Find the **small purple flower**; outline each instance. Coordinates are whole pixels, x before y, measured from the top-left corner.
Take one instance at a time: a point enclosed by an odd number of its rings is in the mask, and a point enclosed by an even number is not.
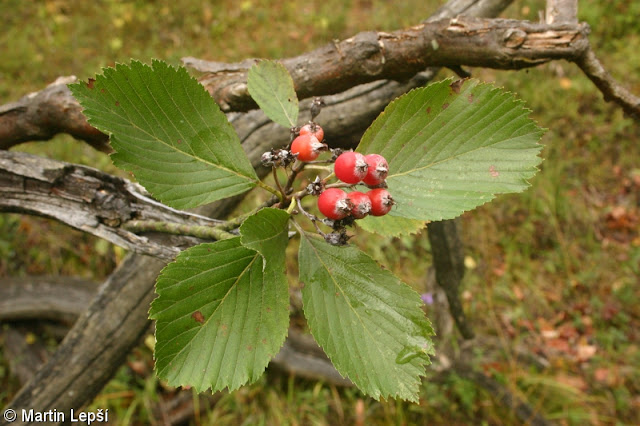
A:
[[[422,301],[426,304],[428,305],[432,305],[434,301],[433,298],[433,294],[430,292],[426,292],[428,293],[423,293],[421,296]]]

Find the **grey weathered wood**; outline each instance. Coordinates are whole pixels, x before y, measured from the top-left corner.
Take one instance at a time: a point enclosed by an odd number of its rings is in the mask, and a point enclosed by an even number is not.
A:
[[[78,409],[83,405],[92,400],[123,363],[129,351],[138,343],[150,324],[146,314],[154,297],[153,286],[156,277],[166,262],[152,257],[136,255],[129,255],[109,278],[102,285],[93,301],[68,334],[50,359],[37,373],[35,377],[24,386],[6,408],[12,408],[19,412],[23,409],[32,409],[36,411],[46,411],[54,408],[68,414],[70,409]]]
[[[462,308],[459,292],[459,287],[464,274],[464,254],[461,240],[457,228],[456,219],[428,223],[428,237],[431,244],[433,259],[437,283],[444,291],[447,297],[450,312],[462,336],[466,339],[472,339],[474,334]]]
[[[59,78],[41,91],[26,95],[17,101],[0,106],[0,149],[6,149],[23,142],[38,140],[49,140],[58,133],[64,132],[85,141],[98,150],[105,152],[111,152],[107,136],[88,124],[77,102],[70,92],[66,85],[77,81],[76,76],[64,76]]]
[[[142,236],[126,230],[121,226],[132,220],[153,220],[195,225],[215,225],[222,222],[201,216],[175,210],[149,198],[141,187],[127,180],[87,167],[58,161],[19,152],[0,151],[0,212],[13,212],[37,215],[55,219],[74,228],[97,236],[132,251],[171,260],[179,251],[196,243],[197,239],[190,237],[151,233]]]
[[[0,321],[6,321],[44,319],[62,322],[70,326],[74,323],[80,313],[84,311],[95,295],[98,285],[92,281],[81,278],[58,276],[29,276],[23,277],[0,278]]]

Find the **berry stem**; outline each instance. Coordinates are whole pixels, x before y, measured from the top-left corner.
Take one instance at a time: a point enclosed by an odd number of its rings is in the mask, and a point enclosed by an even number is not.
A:
[[[289,205],[289,206],[286,211],[289,215],[293,215],[292,214],[295,208],[296,204],[292,199]]]
[[[296,197],[296,201],[298,208],[298,210],[306,216],[313,224],[317,232],[325,239],[326,235],[319,227],[317,223],[320,219],[314,215],[306,211],[303,207],[300,199]]]
[[[318,170],[322,171],[331,172],[331,168],[330,167],[321,165],[322,164],[331,164],[331,162],[325,161],[315,161],[311,162],[307,162],[306,167],[307,170],[311,169],[312,170]]]
[[[272,167],[272,172],[274,180],[281,194],[280,200],[282,201],[283,200],[286,198],[286,193],[282,186],[281,186],[277,173],[277,169],[274,167]]]
[[[344,183],[342,182],[336,182],[338,183],[330,184],[325,186],[326,189],[331,188],[352,188],[356,186],[355,184]]]

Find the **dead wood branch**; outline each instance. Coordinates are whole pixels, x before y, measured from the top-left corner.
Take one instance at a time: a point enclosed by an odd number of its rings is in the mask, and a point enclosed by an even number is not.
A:
[[[84,311],[95,295],[97,284],[92,281],[83,278],[56,276],[31,276],[27,277],[0,278],[0,321],[5,321],[43,319],[61,322],[70,326],[74,323],[80,313]]]
[[[640,97],[634,95],[616,81],[606,70],[593,52],[590,48],[574,61],[587,76],[603,94],[605,101],[613,102],[619,105],[627,115],[637,120],[640,120]]]
[[[433,262],[437,282],[446,295],[450,312],[463,338],[470,339],[475,336],[470,324],[465,315],[460,298],[459,289],[465,271],[464,262],[464,254],[461,240],[457,228],[456,220],[446,220],[428,223],[428,237],[432,248]]]
[[[147,317],[148,308],[153,298],[153,285],[156,276],[167,262],[147,256],[130,255],[105,282],[86,311],[79,319],[50,359],[8,405],[19,413],[23,409],[43,412],[55,408],[59,411],[68,413],[70,409],[77,409],[93,399],[124,361],[130,350],[136,345],[149,326],[150,322]]]
[[[194,225],[217,225],[220,221],[172,209],[148,197],[143,189],[127,180],[88,167],[66,163],[18,152],[0,151],[0,211],[33,214],[55,219],[76,229],[93,234],[132,251],[171,260],[181,250],[198,242],[196,238],[153,233],[142,236],[125,230],[122,226],[131,220],[152,220]]]
[[[469,66],[505,69],[521,69],[560,59],[570,60],[578,57],[587,49],[589,27],[585,24],[558,24],[550,25],[513,20],[458,17],[426,22],[416,26],[391,33],[379,32],[363,32],[345,40],[333,43],[299,56],[280,60],[292,76],[299,98],[338,93],[356,85],[382,79],[406,80],[428,67],[439,66]],[[222,64],[208,62],[192,58],[184,58],[183,63],[205,74],[199,79],[223,110],[245,111],[256,107],[248,92],[246,82],[247,71],[252,62],[246,61],[221,71]]]
[[[58,133],[67,133],[80,140],[84,140],[96,149],[105,152],[111,152],[107,136],[88,124],[79,105],[68,89],[67,84],[77,81],[76,76],[59,77],[59,78],[41,91],[29,94],[14,102],[0,106],[0,149],[6,149],[23,142],[32,141],[49,140]]]

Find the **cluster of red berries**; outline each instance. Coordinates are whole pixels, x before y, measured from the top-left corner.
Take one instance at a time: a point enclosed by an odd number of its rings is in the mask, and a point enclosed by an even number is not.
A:
[[[393,199],[387,190],[382,187],[388,174],[388,164],[385,158],[377,154],[362,155],[356,152],[349,151],[339,155],[335,161],[334,172],[337,178],[342,182],[353,185],[363,183],[372,189],[365,193],[358,191],[346,192],[338,188],[329,188],[322,190],[318,198],[318,207],[321,213],[331,220],[339,220],[349,217],[360,219],[370,214],[374,216],[383,216],[390,211],[394,203]],[[299,134],[291,143],[290,152],[299,160],[305,162],[313,161],[324,151],[328,149],[327,145],[323,143],[324,131],[320,126],[314,123],[309,123],[299,129]]]
[[[359,220],[370,214],[374,216],[382,216],[387,214],[391,209],[394,203],[393,199],[387,190],[383,188],[374,188],[365,193],[358,191],[346,192],[338,188],[328,188],[322,192],[318,198],[318,208],[328,219],[339,220],[349,216]],[[334,172],[338,179],[347,184],[363,183],[372,188],[383,184],[388,174],[388,164],[385,158],[377,154],[362,155],[356,152],[344,152],[335,160]]]

